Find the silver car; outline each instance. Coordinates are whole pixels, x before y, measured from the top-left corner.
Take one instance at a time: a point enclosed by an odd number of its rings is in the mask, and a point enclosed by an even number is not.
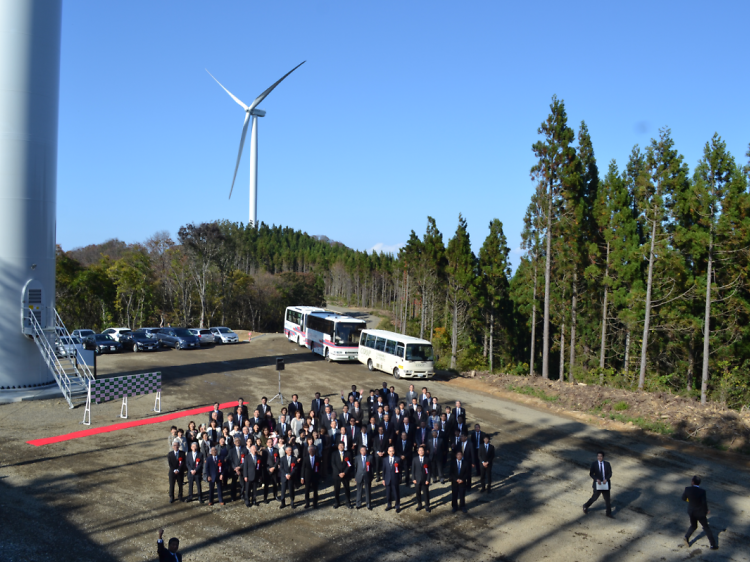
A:
[[[197,336],[200,340],[201,346],[214,345],[215,343],[215,337],[212,332],[208,329],[199,329],[193,328],[188,330],[193,334]]]
[[[56,339],[55,352],[58,357],[65,357],[69,356],[74,357],[76,353],[76,345],[81,345],[81,340],[76,337],[61,336]]]
[[[224,327],[213,327],[209,329],[214,335],[216,344],[222,344],[237,343],[239,342],[239,338],[237,334],[228,328]]]

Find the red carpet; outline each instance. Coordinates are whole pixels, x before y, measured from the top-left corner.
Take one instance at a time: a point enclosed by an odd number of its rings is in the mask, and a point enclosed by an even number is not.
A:
[[[172,413],[150,418],[138,420],[128,421],[107,426],[82,430],[63,435],[52,437],[27,441],[27,443],[36,446],[41,446],[84,437],[94,435],[151,424],[160,423],[180,418],[187,417],[209,412],[213,410],[213,405]],[[237,401],[220,404],[221,409],[232,407],[237,405]]]

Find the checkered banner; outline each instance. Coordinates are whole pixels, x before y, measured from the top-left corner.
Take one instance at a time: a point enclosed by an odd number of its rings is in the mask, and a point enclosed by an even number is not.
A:
[[[108,401],[131,396],[139,396],[161,391],[161,386],[162,380],[160,372],[156,372],[103,379],[98,379],[91,382],[91,394],[97,404]]]

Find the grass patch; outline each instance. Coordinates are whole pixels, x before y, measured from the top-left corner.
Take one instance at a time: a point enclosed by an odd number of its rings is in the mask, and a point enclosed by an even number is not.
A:
[[[523,386],[508,385],[507,389],[517,393],[538,398],[545,401],[552,402],[557,401],[559,397],[555,395],[548,394],[542,390],[529,386],[521,385]]]
[[[614,410],[619,411],[624,411],[628,409],[629,409],[629,405],[627,402],[623,401],[618,401],[613,407]]]
[[[620,414],[611,414],[610,419],[624,423],[628,423],[630,422],[644,430],[664,435],[673,435],[673,430],[671,426],[662,422],[647,420],[640,416],[636,418]]]

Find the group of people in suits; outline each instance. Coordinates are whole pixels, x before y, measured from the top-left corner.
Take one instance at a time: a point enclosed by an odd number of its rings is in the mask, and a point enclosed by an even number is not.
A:
[[[304,491],[304,506],[317,508],[320,487],[330,481],[333,488],[333,507],[374,508],[374,487],[383,486],[386,509],[400,512],[403,489],[413,487],[418,510],[431,511],[431,484],[450,481],[452,510],[466,512],[466,495],[472,485],[472,479],[479,480],[481,493],[491,493],[495,450],[490,437],[479,425],[469,426],[466,411],[460,401],[443,408],[425,387],[418,394],[412,385],[404,400],[400,400],[393,386],[384,386],[364,397],[354,384],[348,394],[340,393],[341,407],[337,411],[329,399],[317,393],[306,410],[296,395],[277,417],[264,397],[251,416],[243,399],[225,416],[217,402],[208,416],[210,430],[196,430],[193,422],[189,423],[187,432],[172,426],[169,438],[169,501],[174,503],[177,486],[177,500],[191,502],[197,489],[197,501],[204,503],[204,487],[208,487],[208,503],[213,506],[215,493],[221,505],[242,498],[248,507],[258,505],[261,487],[264,501],[277,500],[283,510],[289,502],[292,509],[297,508],[297,493]],[[186,476],[188,493],[183,495]]]
[[[707,516],[710,512],[708,508],[706,491],[700,487],[702,479],[697,475],[692,477],[690,486],[686,487],[682,495],[682,501],[688,502],[687,511],[690,521],[690,525],[684,537],[684,541],[687,546],[691,546],[690,538],[697,528],[698,523],[700,523],[709,542],[711,550],[718,550],[718,544],[707,520]],[[611,504],[611,486],[612,470],[611,463],[604,459],[605,455],[603,451],[598,451],[596,460],[590,466],[589,475],[592,479],[593,495],[583,506],[583,514],[588,514],[590,506],[601,496],[605,502],[605,515],[613,519]]]

